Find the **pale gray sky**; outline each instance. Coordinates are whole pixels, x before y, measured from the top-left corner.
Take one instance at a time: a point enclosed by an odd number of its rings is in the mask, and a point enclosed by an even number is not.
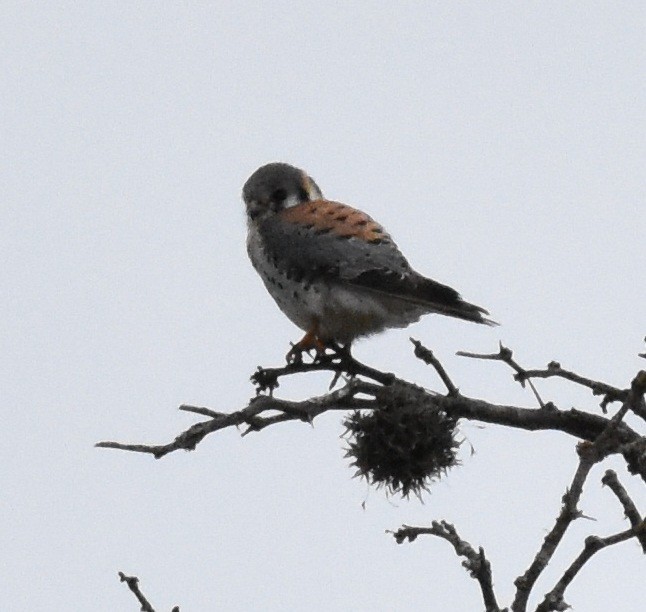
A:
[[[535,405],[502,365],[455,358],[455,350],[493,351],[501,339],[525,366],[542,366],[553,358],[582,373],[625,387],[639,368],[646,309],[643,209],[646,193],[644,4],[639,2],[303,3],[219,2],[3,3],[0,19],[0,163],[3,429],[0,516],[4,565],[0,578],[3,610],[137,610],[137,603],[117,578],[117,570],[136,574],[157,610],[221,610],[408,611],[422,608],[462,612],[481,610],[481,596],[447,543],[429,538],[398,547],[383,530],[445,518],[489,554],[501,602],[511,599],[513,578],[524,571],[554,518],[576,465],[573,439],[466,424],[462,466],[434,488],[426,502],[390,500],[349,476],[337,414],[324,415],[313,427],[291,423],[242,438],[233,430],[209,437],[194,453],[178,453],[163,459],[92,448],[96,441],[166,442],[196,419],[175,409],[185,401],[227,411],[243,407],[253,392],[248,378],[258,364],[278,365],[299,331],[280,313],[247,261],[240,189],[247,176],[263,162],[282,159],[307,169],[328,196],[365,209],[388,228],[415,267],[489,309],[502,326],[490,330],[437,317],[357,344],[357,357],[439,390],[435,375],[412,357],[409,334],[433,347],[463,392],[497,402]],[[643,557],[636,542],[601,552],[567,593],[577,612],[639,611],[646,597]],[[586,489],[581,509],[599,520],[577,522],[536,593],[544,594],[590,533],[608,534],[626,527],[618,502],[599,482],[603,469],[595,469]],[[545,381],[539,388],[560,406],[598,407],[585,393]],[[280,388],[284,397],[302,398],[324,392],[330,377],[304,376]],[[645,511],[646,495],[618,462],[609,461]]]

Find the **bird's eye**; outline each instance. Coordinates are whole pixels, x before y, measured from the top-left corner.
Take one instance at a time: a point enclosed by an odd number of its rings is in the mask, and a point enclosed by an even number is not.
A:
[[[274,190],[271,195],[271,200],[276,203],[282,203],[287,197],[287,193],[285,189],[280,188],[275,190]]]

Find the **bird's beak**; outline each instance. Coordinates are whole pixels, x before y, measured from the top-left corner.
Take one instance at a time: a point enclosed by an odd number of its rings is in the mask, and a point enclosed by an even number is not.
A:
[[[267,208],[254,199],[254,200],[245,200],[248,215],[251,220],[255,219]]]

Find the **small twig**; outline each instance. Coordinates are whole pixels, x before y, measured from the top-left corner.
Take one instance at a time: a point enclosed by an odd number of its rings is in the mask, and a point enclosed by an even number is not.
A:
[[[499,405],[461,395],[455,397],[433,393],[399,379],[385,387],[356,378],[349,381],[352,391],[351,397],[337,401],[347,386],[329,395],[297,402],[289,402],[268,396],[256,396],[246,407],[193,425],[181,433],[172,442],[157,445],[131,444],[110,441],[100,442],[95,446],[149,454],[158,459],[177,450],[193,450],[207,435],[226,428],[248,425],[251,431],[257,431],[275,423],[297,420],[311,422],[314,417],[331,410],[377,409],[384,405],[378,397],[382,391],[388,390],[396,395],[407,394],[413,390],[418,396],[420,404],[426,402],[456,419],[474,420],[531,431],[553,430],[563,432],[580,440],[594,441],[609,424],[608,418],[572,409],[564,412],[555,408],[538,410],[509,405]],[[646,440],[626,424],[620,423],[616,432],[620,443],[615,452],[622,454],[631,473],[639,475],[646,481]],[[280,414],[273,416],[262,416],[264,412],[274,410]],[[375,399],[361,399],[358,395],[366,395]]]
[[[576,519],[581,517],[581,513],[577,507],[583,488],[584,483],[595,462],[582,454],[571,484],[563,496],[561,510],[553,527],[547,535],[533,561],[523,575],[518,577],[513,584],[518,588],[511,608],[512,612],[525,612],[531,591],[539,577],[552,558],[570,524]]]
[[[551,531],[547,534],[539,551],[525,573],[514,581],[517,591],[511,607],[513,612],[525,612],[530,593],[537,580],[552,558],[570,524],[575,520],[582,517],[581,511],[577,508],[583,489],[584,484],[592,467],[610,453],[612,449],[617,447],[616,434],[622,420],[628,409],[626,401],[621,409],[613,417],[601,433],[592,443],[584,441],[578,445],[579,463],[571,484],[562,498],[562,508]]]
[[[626,462],[628,470],[631,474],[640,475],[646,482],[646,437],[638,437],[634,440],[620,445],[617,451],[622,455]]]
[[[569,608],[564,599],[564,592],[585,564],[594,554],[606,547],[626,541],[634,537],[638,537],[646,533],[646,522],[642,521],[640,524],[627,530],[604,538],[597,536],[588,536],[585,540],[584,547],[582,551],[567,569],[551,591],[545,595],[545,598],[537,608],[535,612],[541,612],[560,611]]]
[[[459,390],[453,383],[442,365],[430,349],[424,347],[420,341],[410,338],[410,340],[414,346],[414,355],[428,365],[431,365],[436,371],[447,389],[449,396],[455,396],[459,395]]]
[[[123,572],[119,571],[118,573],[121,582],[125,582],[131,591],[136,597],[141,605],[141,612],[156,612],[152,606],[148,601],[139,588],[139,579],[134,576],[126,576]]]
[[[614,470],[607,470],[602,479],[602,483],[610,488],[624,508],[624,513],[630,522],[633,528],[637,528],[643,521],[642,517],[636,506],[626,490],[620,482],[616,473]],[[637,534],[637,536],[642,548],[643,552],[646,553],[646,530]]]
[[[453,525],[445,521],[433,521],[430,527],[417,527],[404,525],[395,532],[387,531],[393,535],[397,543],[401,544],[404,540],[413,541],[420,535],[425,534],[437,536],[449,542],[453,547],[457,555],[466,558],[462,564],[469,573],[471,577],[477,580],[480,586],[486,612],[507,612],[499,608],[493,588],[493,581],[490,563],[486,558],[482,546],[477,552],[467,541],[461,539]]]
[[[374,409],[376,405],[375,400],[356,398],[352,395],[348,395],[347,386],[337,391],[320,397],[300,402],[272,399],[268,406],[268,410],[280,410],[279,414],[267,417],[257,416],[252,420],[248,420],[248,428],[243,432],[243,436],[255,431],[259,431],[273,424],[287,421],[300,420],[311,424],[316,416],[328,411],[341,411],[365,409]],[[353,382],[349,381],[348,385],[353,386]]]
[[[641,418],[646,421],[646,403],[645,399],[646,387],[646,371],[642,369],[631,382],[631,386],[624,401],[632,412]]]
[[[297,361],[278,368],[259,368],[252,378],[259,394],[242,409],[227,414],[205,407],[181,405],[180,410],[208,417],[206,421],[191,426],[168,444],[152,445],[100,442],[96,446],[146,453],[158,458],[179,449],[192,450],[209,434],[226,428],[244,426],[244,435],[277,423],[297,420],[312,424],[315,417],[327,411],[376,410],[393,405],[413,403],[428,410],[441,410],[454,420],[469,419],[527,430],[551,430],[565,432],[581,441],[577,448],[579,463],[569,488],[563,496],[561,509],[553,527],[526,572],[514,581],[517,589],[512,608],[513,612],[526,612],[528,599],[538,579],[554,555],[571,523],[584,515],[578,508],[585,482],[593,466],[611,453],[622,453],[630,473],[639,474],[646,482],[646,439],[622,421],[629,410],[646,420],[646,372],[639,372],[628,389],[619,389],[562,369],[558,363],[552,362],[546,370],[525,370],[514,360],[512,351],[501,344],[499,353],[488,355],[460,352],[459,356],[502,361],[514,369],[516,381],[530,384],[542,410],[494,404],[461,395],[437,358],[418,341],[411,338],[416,356],[435,369],[448,391],[446,395],[437,394],[360,363],[345,351],[320,354],[310,364]],[[607,471],[603,481],[616,495],[631,523],[631,529],[606,538],[594,536],[587,538],[584,549],[541,604],[541,612],[564,609],[563,595],[566,589],[588,559],[602,548],[636,536],[646,553],[646,525],[638,510],[612,471]],[[494,593],[490,566],[482,548],[477,551],[459,537],[452,525],[435,521],[429,529],[404,526],[394,534],[397,541],[413,540],[420,534],[432,534],[450,542],[458,555],[465,558],[463,565],[479,583],[487,611],[500,612]],[[549,378],[554,375],[591,389],[594,395],[603,395],[602,408],[615,401],[623,401],[622,405],[612,419],[575,410],[561,411],[551,402],[544,404],[532,382],[531,378]],[[334,392],[301,401],[282,400],[271,396],[281,377],[315,371],[328,371],[334,374],[334,383],[343,375],[349,379],[346,385]],[[120,577],[139,598],[143,612],[150,612],[152,608],[139,591],[137,578],[120,573]]]
[[[508,405],[499,405],[461,395],[441,395],[421,389],[388,373],[380,372],[356,361],[346,353],[323,356],[314,363],[290,364],[281,368],[259,369],[252,378],[260,390],[270,391],[277,386],[279,377],[301,372],[320,371],[347,374],[353,392],[343,397],[345,386],[333,394],[297,402],[290,402],[260,394],[244,408],[230,413],[223,413],[209,408],[183,405],[179,409],[209,417],[206,421],[194,424],[168,443],[156,445],[132,444],[110,441],[100,442],[95,446],[151,454],[157,459],[177,450],[193,450],[207,435],[226,428],[246,425],[245,434],[282,422],[296,420],[311,422],[315,416],[333,410],[377,409],[384,406],[379,390],[389,389],[394,395],[406,394],[414,388],[420,403],[426,403],[456,419],[474,420],[532,431],[549,430],[562,431],[581,440],[594,441],[609,424],[609,419],[573,409],[566,411],[559,410],[550,402],[538,410]],[[620,443],[613,452],[621,453],[631,473],[639,475],[646,481],[646,439],[622,422],[616,432]],[[357,375],[365,376],[382,384],[376,384],[367,382]],[[483,357],[501,360],[500,354]],[[372,399],[355,397],[363,393]],[[279,414],[264,415],[268,411],[274,411]],[[630,405],[636,405],[637,399]]]
[[[524,383],[527,382],[535,396],[541,408],[549,407],[543,401],[538,392],[531,379],[520,378],[525,376],[526,370],[519,365],[513,358],[513,351],[499,343],[499,352],[491,354],[482,354],[460,351],[456,353],[459,356],[485,360],[492,360],[501,361],[507,364],[518,374],[514,377],[524,388]]]
[[[345,374],[351,377],[363,376],[384,385],[390,385],[396,378],[394,374],[379,371],[356,360],[347,352],[329,354],[319,355],[314,361],[307,363],[300,361],[288,363],[284,366],[277,368],[263,368],[259,366],[256,372],[251,376],[251,380],[257,387],[257,392],[271,392],[279,386],[278,378],[295,374],[320,371],[331,371],[337,376]]]
[[[604,395],[600,405],[605,414],[606,413],[608,404],[617,401],[624,401],[629,391],[616,388],[611,385],[582,376],[568,370],[563,369],[559,362],[553,361],[548,364],[546,369],[540,370],[541,369],[528,370],[523,373],[518,374],[518,380],[529,380],[532,378],[545,378],[558,377],[575,383],[590,389],[595,396]]]
[[[183,404],[178,407],[178,410],[198,414],[212,418],[220,418],[226,416],[226,413],[219,412],[205,407],[201,407]]]
[[[95,446],[101,448],[107,448],[151,454],[157,459],[177,450],[192,450],[210,433],[232,426],[248,425],[246,432],[258,431],[271,424],[291,420],[300,420],[311,423],[315,417],[329,410],[352,410],[375,407],[375,401],[368,399],[356,398],[355,395],[368,393],[373,387],[368,383],[357,380],[351,380],[343,388],[325,395],[298,402],[277,399],[269,396],[257,396],[243,409],[230,413],[221,413],[202,408],[189,411],[204,414],[211,412],[214,416],[210,420],[195,424],[177,436],[172,442],[161,445],[127,444],[109,441],[99,442]],[[277,411],[282,414],[269,417],[259,416],[266,411]],[[187,405],[180,408],[186,410]]]

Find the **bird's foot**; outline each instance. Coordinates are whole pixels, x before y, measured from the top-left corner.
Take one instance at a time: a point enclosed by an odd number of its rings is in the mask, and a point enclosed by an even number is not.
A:
[[[348,361],[353,359],[351,353],[351,342],[348,342],[344,345],[335,342],[331,347],[334,351],[337,357],[342,361]]]
[[[328,345],[321,340],[314,332],[307,332],[303,338],[295,344],[292,347],[287,353],[286,358],[288,364],[301,364],[303,361],[303,353],[308,353],[313,350],[315,351],[314,362],[325,357],[325,352]]]

